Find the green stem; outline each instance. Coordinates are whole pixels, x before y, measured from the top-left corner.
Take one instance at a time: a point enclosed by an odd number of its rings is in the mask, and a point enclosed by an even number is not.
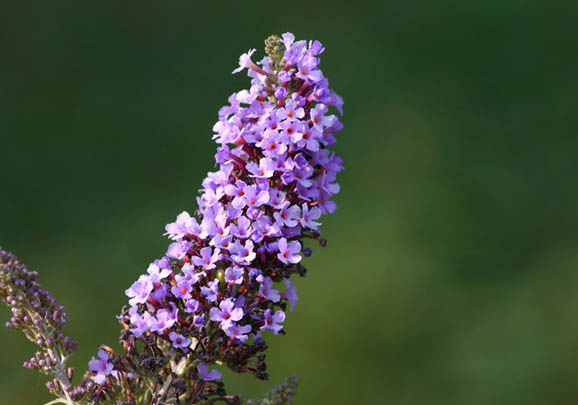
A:
[[[63,404],[68,404],[68,401],[64,399],[60,398],[54,400],[44,404],[45,405],[51,405],[60,403]]]

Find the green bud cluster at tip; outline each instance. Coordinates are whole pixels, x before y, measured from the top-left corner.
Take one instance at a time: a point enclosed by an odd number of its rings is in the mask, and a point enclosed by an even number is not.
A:
[[[267,55],[271,58],[271,65],[274,71],[280,71],[283,67],[285,63],[283,59],[285,48],[282,42],[280,37],[276,35],[270,35],[265,41],[265,51]]]

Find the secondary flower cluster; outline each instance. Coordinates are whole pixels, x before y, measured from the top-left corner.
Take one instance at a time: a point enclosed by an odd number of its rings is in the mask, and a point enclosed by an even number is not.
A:
[[[66,314],[63,307],[57,304],[55,299],[37,281],[38,273],[27,269],[14,255],[0,248],[0,299],[10,307],[12,314],[11,319],[5,323],[7,327],[23,332],[28,339],[40,347],[30,360],[23,362],[24,367],[42,372],[56,378],[47,383],[47,387],[53,394],[67,398],[82,396],[86,390],[85,384],[74,388],[70,381],[72,377],[72,368],[66,367],[66,360],[76,349],[76,342],[64,335],[61,331],[66,321]]]
[[[342,99],[331,90],[319,67],[319,55],[325,50],[319,41],[295,41],[292,34],[286,33],[281,38],[271,37],[266,43],[267,56],[258,63],[252,61],[253,49],[241,56],[235,73],[247,69],[252,80],[250,89],[233,93],[228,100],[229,104],[220,109],[218,122],[214,126],[214,139],[220,145],[215,156],[219,170],[207,174],[197,201],[199,207],[196,218],[187,212],[180,213],[174,222],[166,225],[166,234],[172,241],[165,256],[151,263],[146,272],[126,290],[130,306],[120,318],[135,339],[152,338],[169,343],[172,351],[197,360],[198,379],[207,381],[219,378],[220,372],[207,370],[207,364],[224,363],[235,371],[252,373],[261,378],[266,378],[264,356],[257,356],[265,347],[261,333],[268,331],[277,334],[283,331],[286,306],[292,311],[297,301],[296,289],[288,277],[295,273],[305,274],[301,256],[311,254],[311,249],[303,248],[302,239],[319,239],[320,215],[335,211],[336,205],[330,198],[339,191],[335,176],[342,168],[342,160],[327,148],[335,144],[334,132],[341,130],[342,126],[337,116],[328,111],[332,105],[342,112]],[[99,383],[114,372],[102,356],[94,362],[94,380]]]

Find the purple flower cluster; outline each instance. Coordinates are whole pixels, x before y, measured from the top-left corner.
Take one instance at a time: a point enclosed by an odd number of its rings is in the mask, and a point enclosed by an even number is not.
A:
[[[194,352],[193,357],[212,363],[220,361],[239,371],[259,373],[246,365],[255,351],[250,349],[253,343],[261,344],[263,331],[282,332],[287,303],[292,311],[297,301],[296,289],[289,278],[292,273],[305,273],[302,265],[303,239],[319,239],[320,215],[334,212],[337,206],[330,198],[340,190],[335,177],[342,168],[342,160],[328,149],[336,143],[334,135],[342,126],[337,116],[329,111],[333,106],[342,114],[342,99],[328,87],[328,83],[319,67],[319,55],[325,50],[319,41],[295,41],[293,34],[287,33],[280,38],[267,42],[267,56],[257,63],[252,61],[253,49],[242,55],[235,73],[247,69],[252,80],[250,89],[233,93],[228,100],[229,104],[220,109],[213,139],[220,145],[215,156],[219,170],[207,174],[199,197],[197,218],[184,211],[166,226],[166,234],[172,241],[165,256],[155,261],[126,291],[130,306],[125,316],[129,330],[136,339],[151,336],[164,340],[183,355]]]
[[[125,291],[129,299],[118,318],[123,327],[120,338],[123,353],[104,345],[90,361],[88,370],[77,386],[72,385],[73,369],[67,365],[68,358],[76,350],[76,343],[60,332],[67,318],[64,309],[37,281],[37,273],[29,271],[10,253],[0,249],[0,299],[10,307],[12,316],[7,326],[22,332],[41,348],[24,366],[49,375],[48,389],[59,398],[54,401],[69,404],[130,404],[205,403],[224,402],[231,405],[240,405],[241,397],[226,394],[217,365],[225,365],[235,372],[250,373],[262,379],[267,379],[263,333],[282,334],[287,309],[293,310],[298,300],[296,288],[289,278],[294,274],[306,275],[301,256],[311,256],[312,249],[303,245],[304,240],[317,240],[323,247],[327,242],[319,234],[320,217],[337,209],[332,197],[340,190],[335,177],[342,168],[341,159],[328,149],[336,143],[334,134],[343,127],[331,107],[342,113],[342,99],[328,87],[328,82],[319,68],[319,55],[325,50],[319,41],[295,41],[293,34],[287,33],[281,37],[271,36],[265,41],[267,57],[253,63],[254,49],[242,55],[235,73],[248,69],[252,87],[232,94],[219,112],[213,138],[219,145],[216,155],[217,170],[209,173],[203,182],[195,215],[184,212],[166,226],[166,235],[172,240],[164,256],[150,264],[147,270]],[[289,378],[286,383],[273,389],[263,401],[257,400],[248,403],[290,403],[297,385],[296,378]]]
[[[115,373],[112,363],[110,361],[110,356],[104,349],[100,349],[96,358],[93,357],[89,362],[89,371],[96,373],[92,378],[93,381],[99,384],[104,383],[106,377],[110,375]]]
[[[31,358],[23,363],[24,367],[41,372],[54,378],[46,384],[48,389],[54,394],[68,399],[83,396],[89,383],[74,387],[71,383],[72,369],[66,365],[67,358],[76,350],[76,342],[61,332],[66,322],[67,317],[63,307],[57,304],[56,299],[37,282],[38,273],[27,269],[14,255],[0,248],[0,300],[6,303],[10,308],[12,315],[6,326],[15,330],[21,331],[30,341],[41,347]]]

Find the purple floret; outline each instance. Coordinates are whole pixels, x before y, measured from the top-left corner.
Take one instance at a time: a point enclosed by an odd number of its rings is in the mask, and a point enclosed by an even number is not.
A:
[[[93,357],[89,362],[89,370],[96,374],[91,377],[93,381],[98,384],[103,384],[108,376],[113,373],[113,365],[109,361],[110,357],[108,353],[104,350],[100,349],[97,354],[97,358]]]
[[[281,310],[279,310],[274,313],[273,314],[270,308],[264,313],[264,325],[259,329],[264,330],[271,330],[274,334],[278,334],[283,328],[280,324],[285,320],[285,313]]]
[[[213,307],[210,311],[210,316],[211,320],[216,322],[220,322],[221,329],[226,330],[234,322],[238,321],[242,319],[244,314],[243,309],[235,306],[235,302],[231,298],[223,300],[219,305],[219,308]]]
[[[205,381],[212,381],[218,379],[222,377],[222,374],[217,370],[212,370],[209,372],[208,364],[207,366],[205,363],[200,363],[197,367],[198,372],[201,379]]]

